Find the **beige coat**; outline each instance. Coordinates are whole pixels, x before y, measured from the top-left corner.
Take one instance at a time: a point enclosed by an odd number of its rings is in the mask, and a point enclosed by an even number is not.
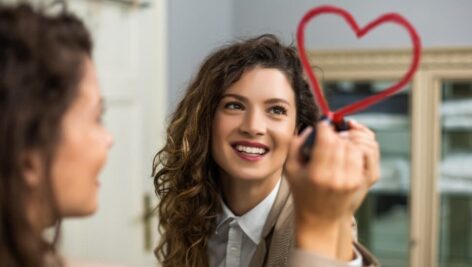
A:
[[[275,201],[263,228],[262,237],[263,239],[257,247],[254,255],[250,263],[250,267],[275,266],[317,266],[330,267],[347,266],[346,264],[318,256],[314,254],[305,252],[298,250],[294,250],[294,218],[293,202],[287,181],[282,179],[281,185]],[[356,242],[356,246],[362,255],[364,263],[363,265],[373,267],[380,266],[376,258],[366,249]],[[357,239],[357,226],[354,222],[353,229],[354,239]]]

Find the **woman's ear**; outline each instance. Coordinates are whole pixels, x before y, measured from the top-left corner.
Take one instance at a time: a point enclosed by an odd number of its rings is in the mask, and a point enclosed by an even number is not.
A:
[[[27,185],[31,187],[37,187],[41,182],[41,178],[44,169],[39,152],[35,151],[28,151],[23,155],[22,160],[22,172],[25,179]]]

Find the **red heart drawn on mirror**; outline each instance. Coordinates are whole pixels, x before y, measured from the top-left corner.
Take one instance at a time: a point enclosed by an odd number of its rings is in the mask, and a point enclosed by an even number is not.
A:
[[[312,9],[307,12],[299,23],[297,31],[297,43],[299,54],[304,70],[308,77],[314,92],[314,96],[320,107],[322,112],[326,117],[334,122],[339,122],[347,115],[363,109],[380,101],[392,95],[405,87],[412,78],[419,65],[421,52],[421,42],[419,36],[413,26],[404,18],[400,15],[395,13],[388,13],[381,16],[368,24],[361,29],[350,13],[340,8],[333,6],[321,6]],[[397,24],[407,31],[413,45],[412,53],[413,57],[409,69],[399,81],[391,86],[378,93],[346,106],[335,111],[331,111],[321,88],[307,58],[304,42],[305,40],[304,32],[308,22],[318,16],[324,14],[331,14],[341,16],[347,22],[358,38],[361,38],[379,25],[386,23],[392,23]]]

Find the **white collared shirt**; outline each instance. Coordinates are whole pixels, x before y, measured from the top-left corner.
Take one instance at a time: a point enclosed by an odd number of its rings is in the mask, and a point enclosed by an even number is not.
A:
[[[210,267],[245,267],[249,266],[251,260],[262,237],[262,231],[270,211],[275,201],[281,183],[280,179],[269,195],[253,208],[242,216],[236,216],[221,199],[221,204],[223,209],[222,213],[218,215],[217,222],[217,226],[215,231],[210,237],[208,241],[207,252]],[[356,249],[356,258],[347,264],[350,266],[362,266],[362,257]]]
[[[276,197],[281,183],[280,179],[269,195],[253,208],[242,216],[236,216],[226,205],[222,200],[223,213],[218,216],[216,229],[213,235],[210,236],[208,243],[207,252],[209,256],[210,267],[231,267],[248,266],[262,237],[262,230]]]

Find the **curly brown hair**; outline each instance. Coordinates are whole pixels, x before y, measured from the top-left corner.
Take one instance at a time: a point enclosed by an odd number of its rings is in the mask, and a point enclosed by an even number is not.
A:
[[[296,118],[298,130],[314,123],[318,117],[318,110],[303,75],[302,69],[295,49],[289,46],[285,46],[273,35],[266,34],[252,39],[237,42],[224,47],[210,55],[201,66],[197,75],[191,83],[173,115],[168,128],[166,144],[157,154],[154,159],[153,168],[155,191],[160,201],[158,207],[160,242],[155,251],[157,257],[164,266],[208,266],[206,250],[208,239],[215,227],[217,214],[221,211],[220,200],[221,189],[217,178],[218,167],[212,157],[210,148],[212,121],[218,104],[224,91],[240,79],[244,72],[256,67],[274,68],[283,72],[290,82],[296,97],[297,114]]]
[[[89,34],[80,20],[74,16],[64,11],[53,16],[45,15],[43,11],[37,10],[26,4],[11,6],[0,5],[0,266],[17,267],[42,267],[49,264],[62,265],[55,251],[55,242],[46,241],[42,235],[42,231],[28,218],[27,213],[33,191],[39,192],[46,202],[45,207],[56,219],[60,220],[58,214],[50,179],[51,167],[58,141],[61,136],[61,122],[64,115],[78,94],[78,87],[83,75],[83,67],[86,57],[91,57],[92,44]],[[40,189],[29,186],[24,175],[24,155],[33,150],[39,152],[44,168],[43,178],[45,182],[40,184]]]

